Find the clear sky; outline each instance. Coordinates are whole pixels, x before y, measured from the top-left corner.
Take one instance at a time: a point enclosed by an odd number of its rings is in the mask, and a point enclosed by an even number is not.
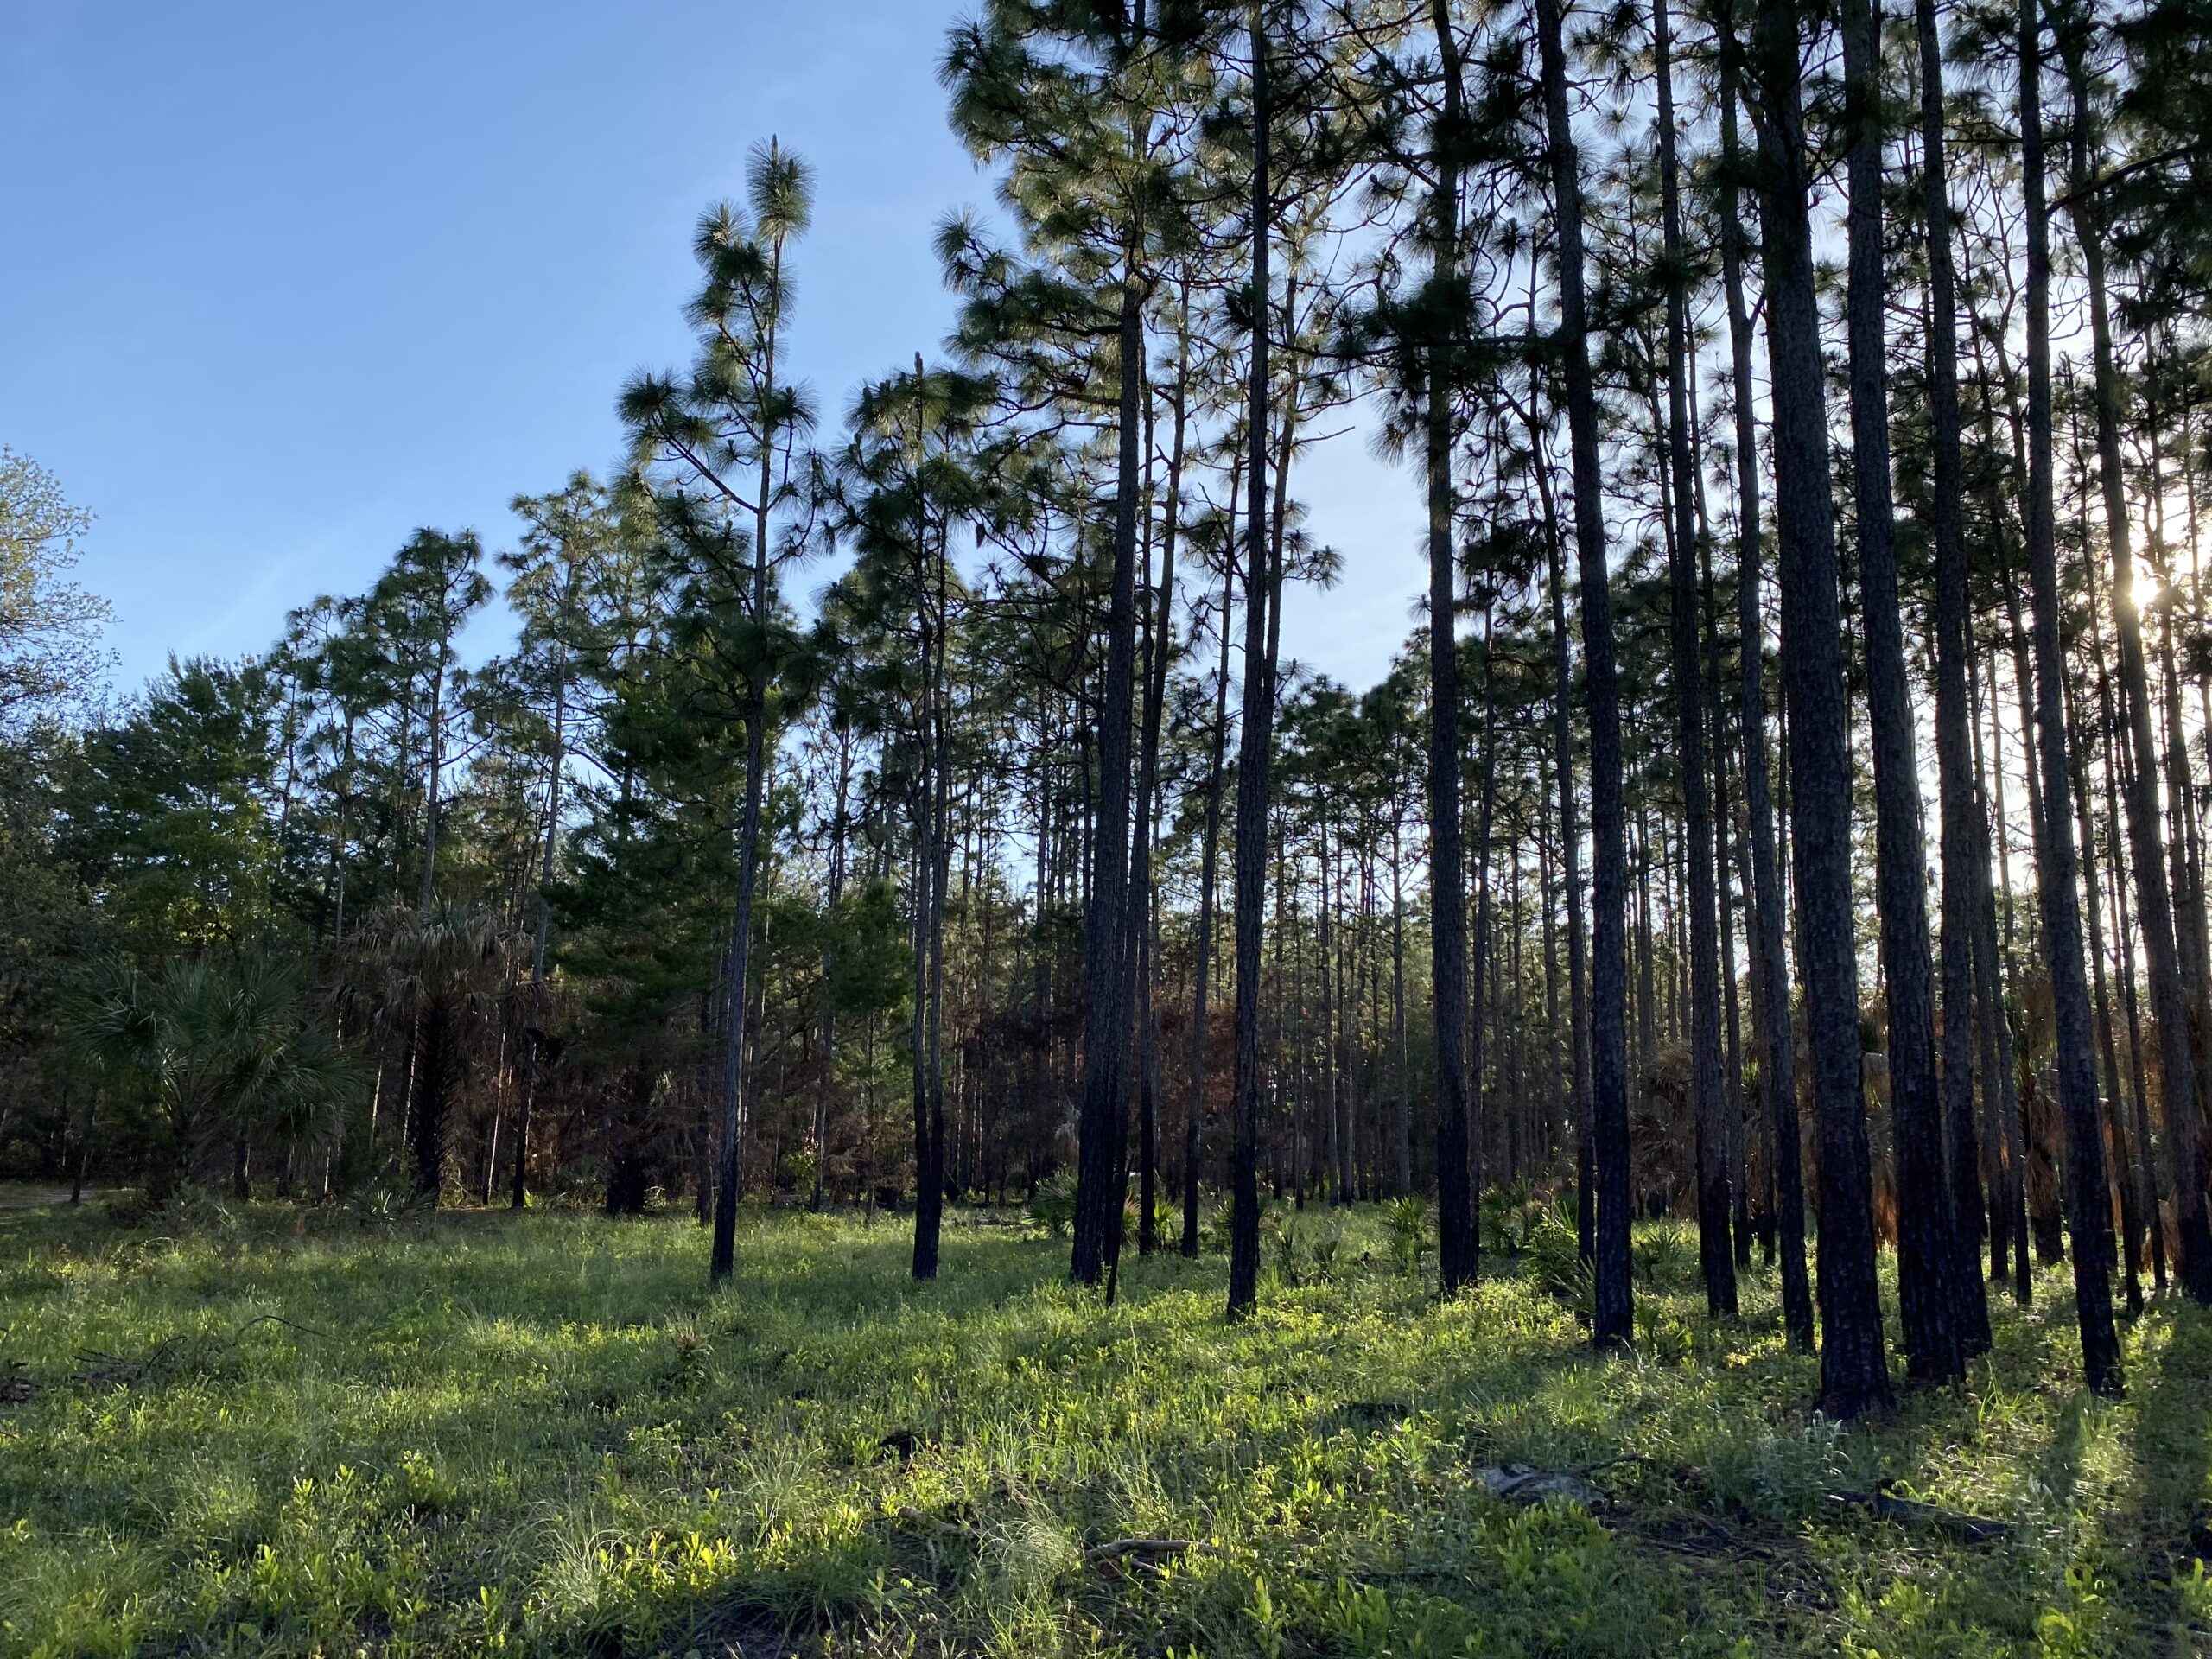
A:
[[[512,542],[512,495],[554,488],[576,467],[606,469],[620,449],[613,395],[628,372],[683,360],[691,224],[707,203],[740,192],[747,147],[773,132],[817,169],[817,223],[802,250],[791,356],[833,422],[860,381],[935,351],[952,317],[929,245],[947,209],[988,203],[991,186],[948,133],[935,71],[944,31],[964,0],[510,0],[360,5],[80,1],[16,9],[0,60],[0,153],[9,156],[5,257],[0,257],[0,438],[54,471],[72,499],[98,514],[79,579],[115,602],[119,682],[135,687],[172,652],[237,654],[268,645],[289,608],[322,592],[359,591],[417,524],[477,528],[493,548]],[[1332,595],[1295,594],[1285,617],[1285,650],[1358,685],[1373,679],[1408,628],[1408,607],[1422,585],[1414,480],[1370,459],[1357,434],[1319,448],[1297,480],[1317,533],[1346,555],[1346,582]]]

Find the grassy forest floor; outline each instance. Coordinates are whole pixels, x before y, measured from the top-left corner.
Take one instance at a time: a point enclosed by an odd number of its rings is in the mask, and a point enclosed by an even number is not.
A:
[[[1115,1306],[1066,1284],[1065,1244],[1014,1218],[956,1214],[937,1284],[908,1283],[904,1223],[785,1214],[747,1218],[734,1287],[708,1293],[703,1238],[686,1217],[613,1224],[588,1215],[410,1217],[255,1207],[126,1229],[86,1208],[0,1210],[0,1649],[10,1653],[1175,1655],[2160,1655],[2211,1649],[2212,1589],[2190,1548],[2212,1479],[2212,1322],[2167,1305],[2128,1328],[2129,1396],[2106,1405],[2082,1395],[2063,1270],[2042,1274],[2032,1312],[1999,1301],[1998,1351],[1963,1391],[1904,1396],[1889,1421],[1845,1431],[1809,1417],[1815,1363],[1784,1351],[1770,1274],[1756,1274],[1740,1324],[1705,1320],[1692,1235],[1664,1224],[1639,1236],[1640,1353],[1598,1360],[1546,1283],[1556,1254],[1490,1255],[1478,1290],[1444,1304],[1395,1259],[1380,1213],[1275,1219],[1261,1313],[1233,1328],[1220,1318],[1223,1258],[1128,1260]],[[1580,1471],[1611,1500],[1594,1516],[1556,1497],[1527,1508],[1490,1496],[1476,1471],[1512,1461]],[[1835,1503],[1887,1482],[1899,1493],[2010,1524],[1980,1544]],[[1128,1541],[1194,1541],[1178,1554]]]

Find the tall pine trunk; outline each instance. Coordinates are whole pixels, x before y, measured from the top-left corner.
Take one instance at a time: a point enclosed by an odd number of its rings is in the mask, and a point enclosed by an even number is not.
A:
[[[1158,917],[1153,866],[1160,734],[1171,643],[1181,481],[1186,443],[1189,334],[1186,302],[1179,314],[1178,362],[1161,545],[1161,563],[1148,631],[1128,926],[1138,936],[1139,970],[1135,979],[1136,1020],[1141,1046],[1140,1076],[1139,1250],[1149,1255],[1158,1248],[1156,1211],[1160,1049],[1156,998]]]
[[[2069,698],[2069,770],[2082,868],[2082,888],[2087,899],[2088,949],[2098,1049],[2106,1086],[2107,1104],[2122,1227],[2121,1267],[2126,1308],[2132,1315],[2142,1312],[2143,1301],[2139,1270],[2144,1239],[2144,1214],[2124,1098],[2104,963],[2105,951],[2099,880],[2095,863],[2086,751],[2081,738],[2082,719],[2077,703]]]
[[[2091,114],[2081,33],[2075,27],[2060,39],[2073,105],[2069,176],[2071,213],[2090,300],[2097,454],[2113,574],[2113,594],[2124,717],[2133,741],[2133,776],[2126,803],[2137,887],[2136,915],[2144,946],[2159,1040],[2183,1286],[2199,1304],[2212,1304],[2212,1219],[2208,1219],[2200,1149],[2197,1077],[2179,968],[2175,918],[2163,854],[2158,765],[2145,662],[2133,588],[2133,564],[2120,445],[2120,391],[2112,342],[2101,215],[2090,181]],[[2029,238],[2031,467],[2041,466],[2041,484],[2031,483],[2031,511],[2041,518],[2050,500],[2050,409],[2048,331],[2048,215],[2044,203],[2039,101],[2041,33],[2033,0],[2022,0],[2021,99]],[[2077,1250],[2077,1300],[2084,1294]],[[2031,532],[2031,563],[2040,550]],[[2085,1311],[2084,1344],[2091,1335]]]
[[[2122,1382],[2110,1287],[2110,1207],[2097,1100],[2089,1000],[2084,964],[2072,818],[2069,807],[2069,763],[2052,486],[2049,462],[2050,399],[2047,326],[2047,219],[2043,204],[2039,0],[2023,0],[2020,15],[2020,106],[2024,169],[2031,223],[2029,256],[2031,478],[2028,541],[2043,793],[2038,831],[2038,887],[2046,966],[2051,976],[2059,1095],[2067,1129],[2065,1163],[2076,1305],[2086,1381],[2098,1393],[2117,1394]],[[2126,575],[2124,517],[2114,531],[2116,567]],[[2084,114],[2076,83],[2076,153]],[[2123,622],[2123,661],[2133,620]],[[2135,642],[2139,691],[2141,664],[2139,638]]]
[[[1556,0],[1535,0],[1546,118],[1548,159],[1554,192],[1559,249],[1562,355],[1568,416],[1590,736],[1592,857],[1591,1024],[1592,1142],[1596,1202],[1594,1341],[1602,1345],[1625,1344],[1634,1338],[1630,1264],[1631,1179],[1626,1073],[1625,861],[1620,721],[1594,388],[1588,354],[1581,198],[1578,160],[1571,127],[1561,23]]]
[[[511,1207],[519,1211],[526,1206],[529,1147],[534,1103],[540,1070],[541,1034],[538,1023],[544,1018],[544,992],[550,924],[550,894],[558,843],[562,788],[566,761],[569,661],[564,639],[560,667],[556,678],[544,829],[541,841],[537,914],[532,942],[531,993],[529,1021],[524,1031],[524,1059],[510,1196]],[[571,566],[563,593],[563,611],[572,603],[579,572]]]
[[[1653,15],[1666,271],[1666,320],[1669,384],[1667,427],[1673,512],[1669,548],[1672,673],[1687,832],[1690,981],[1688,1016],[1700,1265],[1710,1314],[1732,1316],[1738,1312],[1726,1093],[1723,1088],[1713,824],[1707,755],[1694,475],[1690,443],[1687,280],[1683,261],[1669,13],[1666,0],[1656,0]]]
[[[1393,1197],[1408,1198],[1414,1189],[1408,1024],[1405,986],[1404,894],[1402,879],[1402,815],[1394,804],[1391,832],[1392,921],[1391,970],[1392,1028],[1395,1050],[1392,1185]]]
[[[943,1071],[944,921],[950,855],[949,813],[950,757],[947,638],[950,619],[946,585],[950,551],[940,539],[935,560],[918,559],[915,571],[923,681],[917,740],[926,757],[917,815],[912,1067],[917,1192],[911,1275],[919,1282],[935,1278],[939,1261],[945,1168]],[[931,529],[925,522],[920,530],[920,545],[926,547]]]
[[[1205,808],[1195,958],[1190,1092],[1185,1125],[1180,1254],[1195,1259],[1199,1250],[1201,1157],[1208,1044],[1208,1027],[1222,786],[1228,725],[1228,695],[1234,559],[1225,553],[1219,620],[1221,640],[1215,691],[1214,719],[1205,787]]]
[[[1582,901],[1580,836],[1575,786],[1571,649],[1567,633],[1562,539],[1548,459],[1532,410],[1529,425],[1533,461],[1543,513],[1554,678],[1552,715],[1554,755],[1560,839],[1561,899],[1567,922],[1568,991],[1567,1026],[1570,1033],[1573,1116],[1576,1162],[1578,1255],[1585,1263],[1593,1260],[1595,1246],[1594,1146],[1591,1113],[1591,1050],[1587,1014],[1587,944]]]
[[[1818,1297],[1822,1319],[1821,1406],[1832,1416],[1847,1420],[1888,1403],[1858,1021],[1859,1006],[1851,871],[1851,785],[1835,538],[1827,472],[1827,429],[1809,214],[1813,182],[1803,123],[1798,10],[1793,3],[1761,6],[1753,35],[1763,169],[1760,194],[1774,422],[1775,469],[1797,935],[1821,1159]]]
[[[1997,893],[1987,841],[1975,848],[1975,969],[1977,979],[1978,1028],[1983,1063],[1983,1101],[1991,1179],[1988,1189],[1992,1232],[1992,1278],[2003,1278],[2010,1261],[2016,1303],[2029,1306],[2032,1290],[2029,1255],[2024,1176],[2024,1142],[2009,1018],[2003,997],[2004,958],[1999,939]],[[1994,839],[2001,849],[2006,816],[2000,808],[1993,817],[1978,721],[1975,734],[1977,796],[1983,817],[1999,826]],[[1986,682],[1993,715],[1996,683],[1993,662]]]
[[[734,1270],[735,1225],[740,1198],[747,1090],[744,1064],[753,925],[764,802],[769,690],[765,666],[755,665],[747,685],[744,712],[747,767],[738,842],[737,890],[727,952],[722,1066],[722,1110],[710,1263],[710,1283],[725,1281]],[[765,629],[767,620],[773,445],[772,428],[762,431],[756,489],[749,601],[753,623]],[[766,339],[760,401],[764,410],[775,407],[778,330],[772,322]],[[771,285],[779,284],[782,248],[779,241],[771,255]]]
[[[1268,615],[1273,606],[1268,514],[1268,276],[1272,200],[1268,175],[1269,118],[1267,39],[1262,0],[1253,0],[1247,13],[1252,54],[1251,290],[1254,313],[1250,346],[1246,468],[1246,629],[1234,857],[1235,1006],[1234,1146],[1231,1177],[1231,1246],[1227,1311],[1236,1318],[1255,1306],[1260,1255],[1260,1220],[1257,1173],[1260,1103],[1259,1006],[1262,922],[1268,848],[1268,819],[1274,696]]]
[[[1730,327],[1732,397],[1736,442],[1741,743],[1749,835],[1749,948],[1753,956],[1753,1025],[1763,1100],[1767,1114],[1784,1324],[1791,1345],[1808,1351],[1814,1344],[1814,1313],[1807,1266],[1798,1103],[1780,868],[1766,739],[1760,493],[1752,363],[1753,325],[1745,291],[1745,240],[1738,203],[1744,163],[1738,137],[1738,84],[1741,53],[1732,19],[1720,41],[1720,118],[1725,177],[1721,194],[1723,269]]]
[[[1949,1383],[1964,1376],[1966,1352],[1959,1312],[1967,1299],[1948,1182],[1934,1049],[1934,1017],[1917,753],[1898,594],[1885,351],[1879,38],[1881,17],[1877,0],[1846,0],[1842,10],[1848,127],[1849,360],[1855,502],[1876,795],[1878,899],[1887,1014],[1898,1236],[1898,1283],[1902,1331],[1909,1371],[1916,1379]]]
[[[1097,732],[1098,791],[1084,925],[1086,1002],[1076,1205],[1071,1272],[1077,1282],[1100,1283],[1117,1244],[1125,1199],[1125,1153],[1131,1052],[1132,932],[1130,919],[1131,744],[1135,673],[1137,519],[1144,465],[1141,446],[1144,353],[1142,282],[1134,239],[1124,256],[1118,327],[1120,391],[1118,468],[1109,583],[1107,661]]]
[[[1456,627],[1459,593],[1453,480],[1459,270],[1460,151],[1465,137],[1464,69],[1447,0],[1431,0],[1430,10],[1443,83],[1443,106],[1431,147],[1435,184],[1429,208],[1432,298],[1423,413],[1429,622],[1430,709],[1427,753],[1430,855],[1432,1005],[1434,1038],[1440,1276],[1446,1294],[1473,1281],[1479,1251],[1470,1172],[1471,1141],[1467,1062],[1468,958],[1458,721],[1459,700]]]
[[[1936,562],[1936,742],[1942,850],[1940,1005],[1942,1022],[1942,1098],[1952,1220],[1953,1277],[1962,1357],[1986,1352],[1992,1341],[1986,1299],[1974,1257],[1980,1211],[1980,1155],[1974,1106],[1973,958],[1974,847],[1988,836],[1973,783],[1967,684],[1971,640],[1956,354],[1956,302],[1948,192],[1942,57],[1935,0],[1915,0],[1919,67],[1923,194],[1929,288],[1928,361]]]
[[[2092,641],[2096,655],[2098,709],[2094,728],[2102,733],[2102,762],[2106,845],[2117,948],[2114,963],[2128,1033],[2135,1140],[2141,1151],[2138,1169],[2143,1210],[2146,1218],[2154,1289],[2162,1295],[2167,1287],[2168,1271],[2157,1160],[2153,1157],[2140,1004],[2134,967],[2138,956],[2127,897],[2126,858],[2121,813],[2118,740],[2107,665],[2094,632],[2095,608],[2092,592]]]

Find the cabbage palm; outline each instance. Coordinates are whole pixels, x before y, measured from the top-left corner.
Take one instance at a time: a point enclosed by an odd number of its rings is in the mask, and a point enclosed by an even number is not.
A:
[[[149,1205],[162,1205],[207,1151],[228,1135],[243,1148],[257,1130],[273,1131],[295,1149],[327,1145],[339,1131],[345,1107],[359,1091],[359,1069],[334,1042],[304,1019],[302,981],[296,963],[259,957],[241,961],[204,956],[179,961],[156,976],[128,959],[116,958],[97,976],[76,1014],[75,1030],[113,1090],[149,1108],[144,1193]]]
[[[465,1017],[497,996],[508,981],[508,936],[498,915],[452,903],[423,910],[394,904],[376,913],[364,931],[357,958],[357,992],[386,1018],[410,1028],[414,1046],[412,1122],[416,1190],[435,1200],[443,1184],[447,1129],[453,1102],[465,1075]]]

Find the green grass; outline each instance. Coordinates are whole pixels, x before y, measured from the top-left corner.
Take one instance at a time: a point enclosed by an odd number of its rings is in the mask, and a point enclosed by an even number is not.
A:
[[[685,1219],[462,1214],[428,1223],[268,1208],[208,1219],[175,1237],[50,1210],[0,1213],[0,1356],[29,1397],[0,1408],[0,1651],[32,1654],[699,1653],[1273,1655],[2166,1655],[2205,1641],[2212,1596],[2184,1556],[2212,1459],[2212,1327],[2191,1309],[2161,1307],[2128,1332],[2131,1394],[2114,1406],[2081,1395],[2063,1273],[2044,1275],[2031,1314],[1999,1305],[1999,1351],[1962,1392],[1911,1396],[1880,1427],[1844,1431],[1808,1418],[1814,1364],[1783,1351],[1769,1275],[1755,1275],[1746,1319],[1724,1329],[1704,1321],[1690,1236],[1665,1225],[1640,1239],[1644,1355],[1597,1360],[1529,1258],[1490,1259],[1478,1291],[1445,1304],[1401,1268],[1382,1214],[1296,1219],[1292,1249],[1273,1244],[1261,1313],[1237,1327],[1221,1320],[1222,1259],[1128,1261],[1115,1307],[1065,1284],[1065,1245],[1020,1224],[962,1215],[950,1229],[940,1281],[910,1285],[903,1224],[790,1215],[747,1218],[734,1285],[708,1293],[702,1236]],[[1825,1492],[1888,1480],[1929,1501],[2012,1522],[2008,1541],[1969,1547],[1833,1508]],[[1628,1456],[1592,1473],[1618,1500],[1604,1516],[1491,1500],[1472,1471],[1508,1459],[1580,1468]],[[1086,1554],[1128,1536],[1200,1540],[1206,1548],[1154,1565]]]

